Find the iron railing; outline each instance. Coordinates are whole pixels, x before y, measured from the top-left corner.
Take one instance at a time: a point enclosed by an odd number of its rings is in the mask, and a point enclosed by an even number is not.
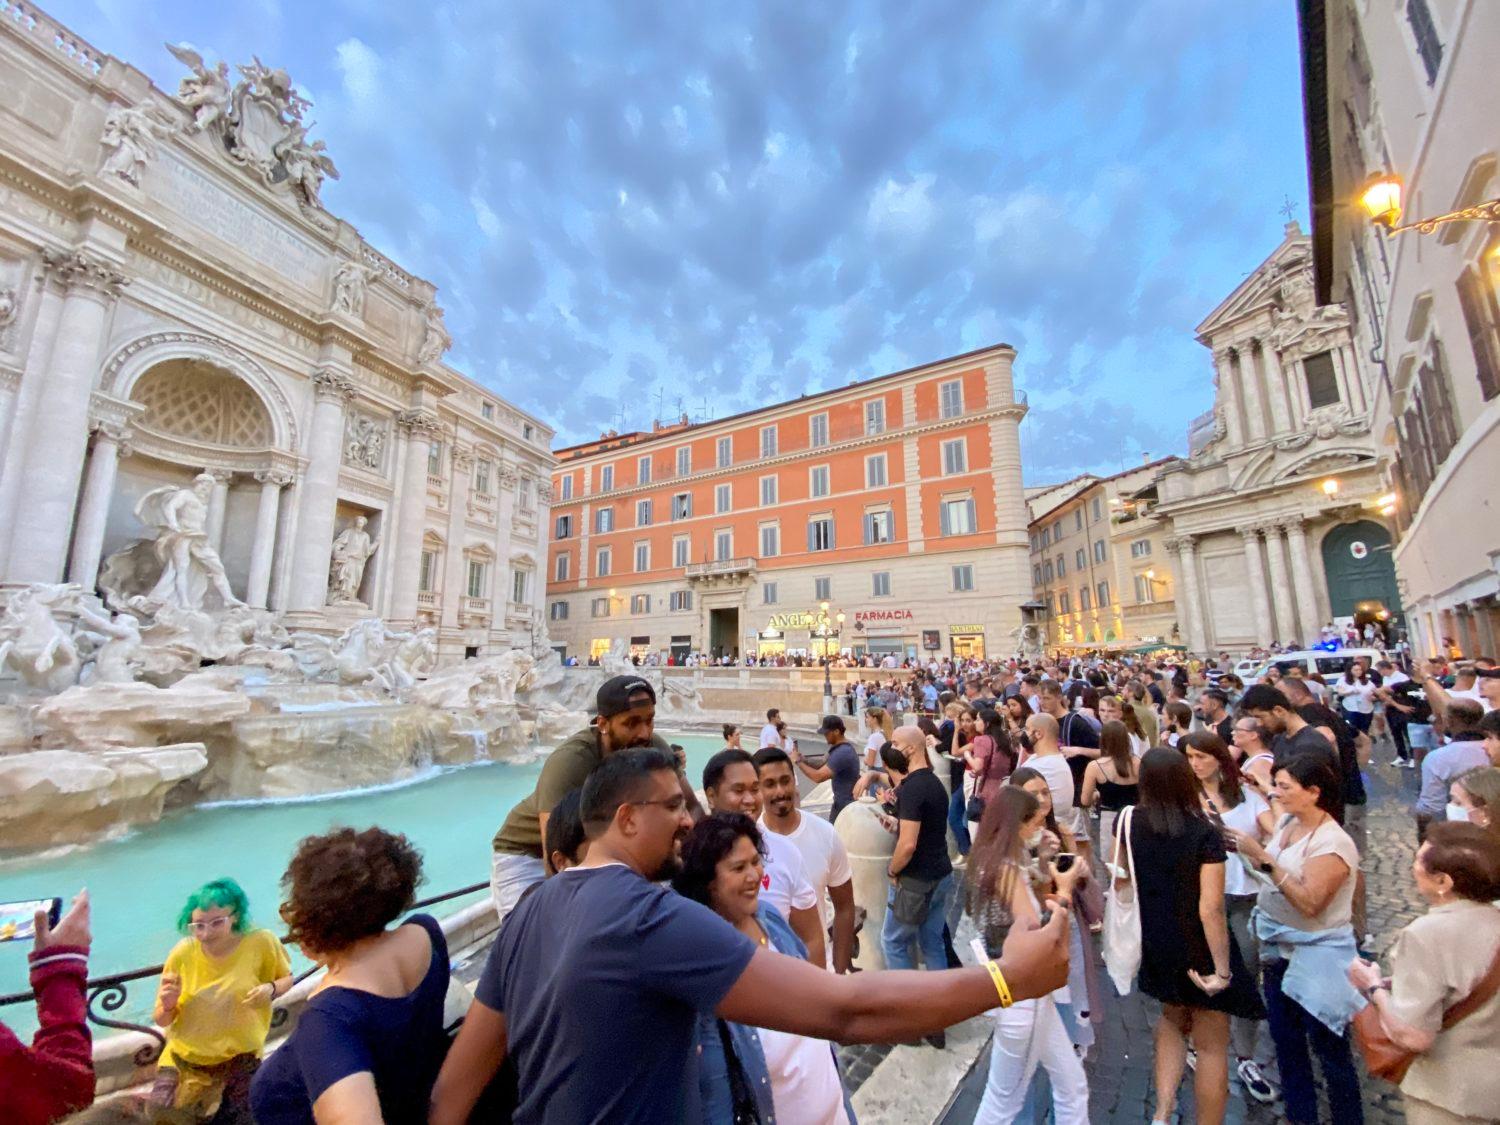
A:
[[[164,969],[164,963],[88,980],[85,984],[86,1017],[90,1023],[109,1029],[142,1033],[155,1041],[144,1045],[133,1055],[136,1066],[147,1066],[158,1059],[166,1043],[165,1035],[155,1026],[111,1018],[100,1013],[118,1012],[128,1001],[128,986],[134,982],[160,976]],[[411,909],[416,910],[488,889],[490,884],[486,881],[413,902]],[[0,995],[0,1008],[35,1001],[35,991]],[[283,1026],[289,1017],[286,1006],[275,1006],[271,1021],[272,1030]],[[293,988],[320,971],[321,966],[313,966],[294,977]],[[289,945],[290,938],[284,936],[279,940]]]

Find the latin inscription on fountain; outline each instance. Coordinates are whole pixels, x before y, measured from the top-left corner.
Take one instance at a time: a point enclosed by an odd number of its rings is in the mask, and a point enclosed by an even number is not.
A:
[[[160,158],[148,166],[144,177],[147,192],[203,231],[233,245],[252,258],[310,290],[318,290],[323,280],[325,267],[323,254],[313,245],[225,190],[223,185],[197,171],[175,153],[163,152]]]

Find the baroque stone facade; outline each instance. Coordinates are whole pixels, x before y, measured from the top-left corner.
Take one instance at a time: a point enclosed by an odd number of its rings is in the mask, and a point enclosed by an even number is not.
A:
[[[138,499],[152,490],[211,476],[206,531],[238,598],[282,613],[303,628],[343,628],[353,617],[378,614],[398,625],[434,624],[443,656],[535,645],[545,637],[540,567],[548,521],[551,429],[443,363],[450,342],[432,285],[393,264],[321,204],[320,185],[338,174],[322,141],[308,139],[304,101],[286,73],[259,64],[209,67],[193,50],[171,49],[190,71],[175,95],[155,88],[139,70],[99,51],[28,4],[0,24],[0,581],[75,582],[92,592],[109,557],[151,534],[134,514]],[[332,576],[334,543],[342,534],[346,559]]]

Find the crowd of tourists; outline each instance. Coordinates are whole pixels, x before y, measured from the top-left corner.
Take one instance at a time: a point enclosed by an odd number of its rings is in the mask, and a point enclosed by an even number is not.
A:
[[[854,715],[825,715],[814,739],[798,739],[775,708],[754,737],[732,723],[698,777],[655,728],[655,691],[645,678],[617,675],[599,688],[593,723],[558,746],[492,840],[491,892],[500,927],[456,1037],[443,1020],[451,960],[440,923],[412,909],[422,858],[404,835],[347,827],[302,840],[282,879],[283,939],[256,925],[244,892],[228,877],[202,885],[185,900],[151,1013],[166,1042],[148,1093],[97,1105],[83,992],[90,935],[86,895],[53,927],[39,915],[31,969],[41,1028],[30,1046],[0,1032],[0,1082],[8,1120],[290,1122],[855,1121],[834,1043],[943,1043],[946,1027],[987,1012],[994,1026],[979,1122],[1013,1122],[1036,1105],[1042,1068],[1058,1123],[1089,1121],[1088,1060],[1108,988],[1141,991],[1161,1004],[1154,1040],[1155,1121],[1171,1121],[1188,1070],[1199,1122],[1222,1121],[1232,1081],[1294,1122],[1363,1120],[1356,1041],[1373,1072],[1399,1079],[1410,1122],[1496,1121],[1500,1071],[1491,1064],[1500,1018],[1500,679],[1491,661],[1416,670],[1358,664],[1328,680],[1297,665],[1248,687],[1218,662],[1090,660],[932,663],[900,677],[851,683]],[[1365,953],[1363,768],[1378,741],[1421,772],[1414,883],[1431,908],[1398,935],[1384,971]],[[858,901],[850,856],[833,822],[860,799],[891,836],[885,902]],[[314,965],[293,1034],[263,1059],[273,1008],[296,985],[284,945],[295,944]],[[888,971],[866,973],[856,968],[860,940],[877,943]],[[803,789],[827,781],[831,815],[803,810]],[[954,945],[966,918],[976,934],[967,958]]]

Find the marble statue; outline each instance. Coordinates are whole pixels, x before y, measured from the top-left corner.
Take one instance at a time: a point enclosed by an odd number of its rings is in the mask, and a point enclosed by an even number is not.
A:
[[[77,614],[81,626],[76,635],[87,638],[95,644],[92,660],[80,678],[80,683],[130,683],[135,681],[142,666],[143,643],[139,619],[128,613],[98,615],[85,606],[79,606]]]
[[[437,660],[436,628],[427,627],[408,633],[386,633],[387,639],[397,641],[395,647],[375,671],[375,680],[394,697],[402,698],[417,682],[420,677],[430,672]]]
[[[367,518],[361,514],[335,538],[332,549],[332,560],[327,605],[363,605],[358,595],[368,560],[380,547],[380,538],[370,536],[366,530]]]
[[[1043,654],[1043,644],[1039,627],[1034,623],[1025,623],[1012,630],[1012,636],[1016,642],[1016,653],[1023,658],[1032,659],[1039,659]]]
[[[161,575],[145,600],[190,609],[202,608],[208,587],[212,587],[226,607],[244,605],[233,593],[217,550],[209,543],[206,528],[209,498],[215,485],[214,477],[206,473],[197,476],[191,487],[163,486],[146,493],[136,505],[135,515],[145,526],[159,529],[154,541],[154,553],[162,565]]]
[[[157,140],[174,132],[172,126],[140,107],[117,107],[110,110],[106,118],[101,144],[112,150],[101,168],[101,174],[114,175],[138,187],[140,173],[158,151]]]
[[[272,149],[286,171],[286,182],[304,203],[316,207],[322,207],[320,192],[324,178],[340,179],[337,168],[327,154],[325,141],[319,140],[308,143],[306,137],[307,128],[296,122],[287,136]]]
[[[363,414],[351,413],[346,421],[344,463],[378,471],[382,468],[385,427],[381,422]]]
[[[434,304],[428,307],[425,317],[424,337],[417,356],[418,364],[423,365],[437,362],[452,344],[452,339],[446,329],[443,310]]]
[[[16,320],[19,307],[19,295],[17,289],[13,287],[0,288],[0,330],[7,328]]]
[[[363,316],[368,283],[376,271],[360,263],[350,260],[342,263],[334,274],[333,287],[332,311],[357,318]]]
[[[166,48],[177,59],[194,72],[179,82],[178,100],[193,113],[193,120],[188,132],[200,132],[221,121],[226,115],[231,88],[227,63],[221,60],[213,70],[208,69],[201,55],[191,48],[167,43]]]
[[[75,642],[56,620],[55,613],[73,614],[77,611],[81,588],[72,584],[32,584],[13,591],[0,618],[0,670],[11,668],[29,688],[52,693],[61,691],[75,683],[81,669],[81,658]]]

